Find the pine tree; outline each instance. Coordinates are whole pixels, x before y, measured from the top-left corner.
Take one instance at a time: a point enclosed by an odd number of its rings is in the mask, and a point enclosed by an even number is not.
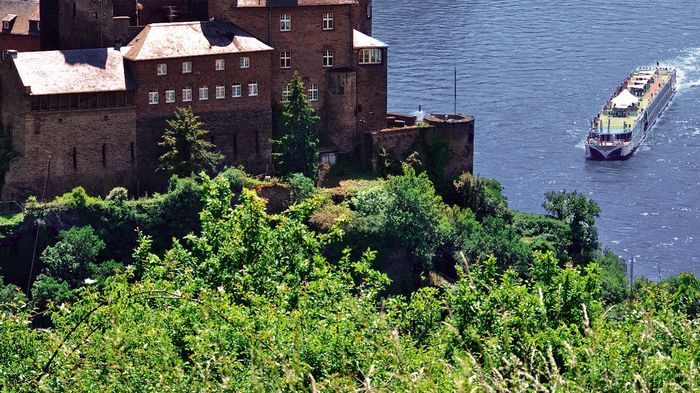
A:
[[[314,114],[314,110],[304,92],[304,85],[299,75],[296,72],[289,85],[290,93],[288,99],[284,104],[280,128],[282,134],[280,139],[272,141],[276,150],[273,154],[280,172],[284,174],[301,173],[310,178],[314,178],[316,173],[318,157],[319,155],[316,149],[319,143],[317,135],[320,118]]]
[[[177,108],[174,113],[174,118],[166,120],[167,127],[158,145],[164,148],[165,152],[160,158],[159,170],[182,177],[188,177],[200,171],[213,170],[224,157],[215,150],[215,145],[205,139],[208,132],[204,127],[204,123],[199,121],[199,117],[193,114],[192,110],[189,106],[185,108]]]

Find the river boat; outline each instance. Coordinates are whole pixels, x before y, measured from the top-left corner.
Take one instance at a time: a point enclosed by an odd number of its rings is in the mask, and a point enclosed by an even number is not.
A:
[[[634,70],[617,89],[593,121],[585,142],[586,158],[593,160],[619,160],[628,158],[645,139],[673,97],[676,90],[676,69],[658,65],[654,67],[640,67]]]

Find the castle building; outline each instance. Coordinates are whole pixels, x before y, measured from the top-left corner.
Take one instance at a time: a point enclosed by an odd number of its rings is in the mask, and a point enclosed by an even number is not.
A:
[[[93,193],[104,194],[119,184],[136,192],[155,189],[162,179],[154,172],[161,152],[157,144],[175,107],[190,106],[207,126],[212,141],[225,156],[225,164],[242,166],[254,173],[271,171],[272,109],[281,105],[288,94],[288,83],[297,71],[308,89],[307,95],[322,120],[319,137],[326,162],[365,154],[365,133],[386,128],[387,86],[387,45],[371,37],[371,0],[208,0],[209,21],[153,23],[141,28],[128,45],[121,47],[114,33],[119,29],[108,25],[100,12],[113,15],[117,7],[106,0],[99,11],[92,10],[98,3],[90,0],[58,1],[42,4],[42,20],[55,18],[59,48],[88,47],[109,35],[115,46],[107,48],[70,49],[25,53],[11,52],[2,67],[2,103],[0,111],[3,135],[9,138],[20,156],[12,160],[3,180],[2,199],[21,199],[29,194],[40,195],[46,183],[46,195],[57,195],[80,184]],[[98,17],[80,28],[65,17],[81,20],[80,15]]]
[[[28,51],[35,51],[40,49],[40,23],[39,0],[4,0],[0,2],[0,19],[2,19],[2,30],[0,30],[0,51],[3,61],[9,50]]]

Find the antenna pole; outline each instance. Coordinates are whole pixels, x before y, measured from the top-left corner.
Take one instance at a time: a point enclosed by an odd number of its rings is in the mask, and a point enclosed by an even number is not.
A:
[[[454,70],[454,113],[456,116],[457,112],[457,69],[455,65]]]

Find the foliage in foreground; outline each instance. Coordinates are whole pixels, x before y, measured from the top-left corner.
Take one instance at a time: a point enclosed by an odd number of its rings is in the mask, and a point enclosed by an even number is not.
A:
[[[171,248],[160,256],[151,252],[149,239],[143,237],[133,259],[143,275],[138,279],[132,266],[106,281],[103,288],[91,284],[79,290],[79,301],[57,305],[49,311],[54,327],[46,332],[30,328],[31,313],[21,300],[8,302],[0,316],[0,377],[4,390],[33,391],[76,390],[199,391],[204,390],[273,391],[285,390],[338,391],[363,390],[396,391],[647,391],[694,390],[700,386],[700,324],[689,311],[698,304],[700,293],[695,276],[684,276],[673,285],[642,285],[634,299],[607,310],[601,301],[600,267],[560,267],[552,252],[534,252],[525,277],[491,258],[458,269],[459,280],[442,290],[426,287],[408,297],[379,297],[389,280],[371,268],[372,252],[357,258],[326,259],[321,252],[341,234],[337,230],[317,235],[303,223],[316,200],[308,200],[281,216],[266,215],[263,202],[250,191],[243,191],[238,207],[231,208],[232,193],[226,180],[204,181],[205,209],[200,214],[202,232],[174,242]]]

